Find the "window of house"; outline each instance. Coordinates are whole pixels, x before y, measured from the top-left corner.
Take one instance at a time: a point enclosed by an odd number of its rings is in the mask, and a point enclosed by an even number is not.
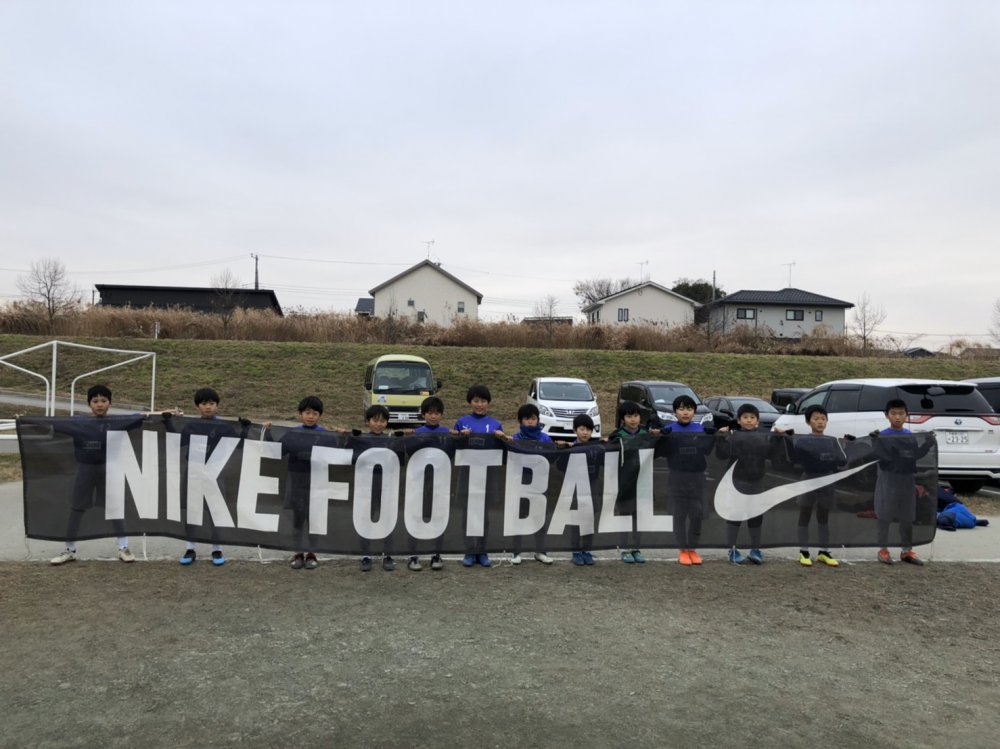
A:
[[[791,321],[804,321],[804,310],[786,309],[786,315],[785,319]]]
[[[460,313],[465,313],[465,302],[463,301],[458,301],[457,304],[457,312]]]
[[[425,310],[421,310],[417,312],[417,320],[420,324],[421,323],[425,322],[426,318],[426,312]]]
[[[822,322],[823,320],[823,310],[816,310],[814,314],[814,318],[816,322]]]
[[[618,322],[627,322],[629,319],[629,308],[618,308]]]
[[[407,306],[410,307],[415,307],[415,301],[413,298],[409,298],[407,302]]]
[[[756,310],[752,308],[737,308],[737,312],[736,315],[737,319],[751,320],[756,318]]]

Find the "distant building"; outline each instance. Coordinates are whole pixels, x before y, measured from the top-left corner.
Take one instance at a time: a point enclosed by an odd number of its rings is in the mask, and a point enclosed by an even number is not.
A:
[[[273,290],[238,289],[197,287],[144,286],[97,284],[95,288],[100,295],[100,306],[143,308],[152,307],[160,308],[183,307],[204,313],[214,313],[235,308],[269,310],[280,316],[284,315]]]
[[[843,335],[846,331],[846,311],[854,306],[852,303],[793,288],[786,288],[778,291],[746,290],[737,291],[703,307],[698,311],[697,322],[710,324],[713,330],[719,332],[729,332],[740,326],[748,326],[763,332],[769,330],[773,336],[797,339],[814,333],[820,328],[833,335]]]
[[[581,311],[590,323],[597,324],[619,325],[636,324],[687,325],[694,321],[695,311],[700,305],[696,302],[656,283],[647,281],[599,299],[583,307]]]
[[[909,347],[902,350],[903,355],[909,358],[928,358],[936,356],[934,352],[922,347]]]
[[[442,268],[439,263],[425,260],[369,290],[371,300],[359,299],[355,311],[358,315],[385,318],[392,316],[406,317],[418,322],[431,322],[450,327],[456,319],[478,321],[478,309],[483,297],[479,292]]]
[[[521,320],[522,324],[539,326],[550,325],[557,325],[572,326],[574,322],[574,318],[570,316],[550,317],[546,316],[525,317]]]

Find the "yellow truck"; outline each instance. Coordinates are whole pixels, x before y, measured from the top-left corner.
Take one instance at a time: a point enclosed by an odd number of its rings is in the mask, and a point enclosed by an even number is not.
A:
[[[430,364],[422,357],[400,354],[387,354],[371,360],[365,369],[363,404],[364,410],[373,405],[383,405],[389,409],[391,424],[421,424],[420,405],[425,398],[436,393],[442,386],[442,382],[434,379]]]

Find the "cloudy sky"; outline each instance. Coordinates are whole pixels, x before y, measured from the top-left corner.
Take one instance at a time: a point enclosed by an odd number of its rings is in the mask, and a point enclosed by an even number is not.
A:
[[[1000,5],[994,1],[846,0],[553,2],[210,0],[160,2],[1,0],[0,19],[0,302],[17,298],[16,279],[36,257],[59,257],[88,299],[96,282],[204,286],[226,269],[251,284],[256,253],[262,287],[275,289],[284,308],[347,310],[374,285],[429,256],[484,294],[482,318],[530,315],[541,298],[555,296],[562,314],[578,313],[572,282],[597,277],[645,277],[670,287],[680,277],[712,278],[725,290],[797,287],[854,303],[865,292],[888,312],[883,330],[936,348],[956,337],[986,339],[993,303],[1000,295],[1000,43]]]

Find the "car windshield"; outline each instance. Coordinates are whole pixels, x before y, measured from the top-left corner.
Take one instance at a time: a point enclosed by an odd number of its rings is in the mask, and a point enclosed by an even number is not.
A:
[[[378,365],[374,378],[374,389],[378,392],[399,392],[417,390],[432,390],[431,371],[428,365],[417,362],[386,362]]]
[[[733,398],[731,399],[733,406],[737,411],[741,405],[750,404],[756,407],[760,413],[769,413],[778,414],[781,412],[771,404],[761,399],[751,398],[745,398],[741,399]]]
[[[673,402],[678,396],[685,395],[691,397],[696,403],[700,405],[701,401],[695,393],[688,387],[684,385],[669,386],[665,385],[654,385],[649,388],[655,404],[659,407],[665,406],[672,407]]]
[[[938,386],[916,385],[906,385],[898,388],[902,398],[906,401],[908,412],[913,413],[940,412],[938,413],[991,413],[993,410],[979,391],[972,385],[950,385]]]
[[[539,383],[538,398],[542,400],[553,401],[591,401],[595,399],[588,384],[584,382],[552,381]]]

